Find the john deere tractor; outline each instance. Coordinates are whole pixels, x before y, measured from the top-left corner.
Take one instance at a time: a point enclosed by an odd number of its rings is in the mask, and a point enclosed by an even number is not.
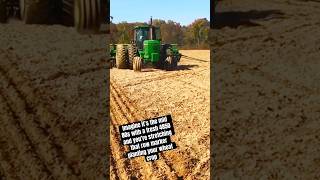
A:
[[[135,71],[141,71],[142,66],[150,65],[154,67],[163,69],[172,70],[176,68],[179,61],[180,61],[181,55],[178,50],[177,44],[161,44],[161,37],[160,28],[152,25],[152,18],[149,25],[134,26],[134,37],[130,44],[110,44],[110,54],[113,64],[119,69],[132,69]]]

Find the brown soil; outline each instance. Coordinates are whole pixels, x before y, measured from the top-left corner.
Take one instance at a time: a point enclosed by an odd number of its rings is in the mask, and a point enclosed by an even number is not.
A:
[[[106,39],[104,35],[79,35],[74,29],[56,25],[49,26],[31,25],[25,25],[18,21],[13,20],[9,24],[0,24],[0,140],[0,178],[15,179],[57,179],[100,179],[107,176],[107,171],[105,167],[106,155],[106,142],[107,138],[106,124],[107,112],[106,85],[108,72],[104,66],[106,57],[105,50]]]
[[[209,51],[203,50],[186,50],[180,52],[188,57],[182,58],[176,71],[168,71],[150,68],[143,68],[142,72],[134,72],[133,70],[111,69],[111,115],[112,119],[111,130],[111,142],[112,152],[111,167],[110,171],[112,179],[129,179],[133,178],[142,179],[178,179],[182,177],[185,179],[208,179],[210,174],[209,127],[210,123],[209,106],[210,89],[209,84],[210,80],[209,73]],[[177,149],[160,153],[160,159],[154,162],[145,162],[144,156],[128,160],[121,156],[129,149],[119,144],[119,137],[118,126],[128,123],[168,114],[172,114],[173,122],[176,134],[170,138],[178,145]]]
[[[217,7],[216,20],[217,24],[211,34],[212,50],[211,57],[214,62],[212,71],[215,89],[213,119],[215,125],[212,130],[216,133],[212,138],[213,144],[214,162],[213,176],[220,179],[319,179],[319,135],[319,93],[320,87],[319,80],[320,18],[319,20],[320,6],[319,1],[310,1],[296,0],[282,1],[278,0],[266,1],[246,0],[242,1],[232,0],[223,0]]]

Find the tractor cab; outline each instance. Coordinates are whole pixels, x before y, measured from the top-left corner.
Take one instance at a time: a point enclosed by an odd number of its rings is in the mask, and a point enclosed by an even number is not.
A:
[[[144,41],[147,40],[156,40],[161,41],[161,38],[160,29],[161,28],[150,25],[145,25],[141,26],[138,26],[134,27],[134,41],[137,46],[138,50],[142,50],[143,49]]]

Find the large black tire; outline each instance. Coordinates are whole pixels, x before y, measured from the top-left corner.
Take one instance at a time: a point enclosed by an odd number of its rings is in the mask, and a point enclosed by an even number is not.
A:
[[[135,57],[134,56],[133,63],[133,70],[136,71],[141,72],[142,66],[142,61],[141,57],[137,57],[139,56]]]
[[[165,62],[166,59],[165,58],[160,56],[160,58],[156,65],[156,68],[161,69],[165,69],[166,61]]]
[[[167,65],[166,69],[171,71],[172,70],[176,69],[177,65],[176,59],[174,57],[170,56],[169,55],[166,59],[166,67]]]
[[[165,69],[166,61],[166,56],[167,58],[166,51],[167,47],[166,46],[162,46],[160,50],[160,58],[156,65],[157,68],[161,69]]]
[[[179,57],[178,56],[174,56],[173,59],[173,69],[176,69],[178,65]]]
[[[83,32],[87,31],[94,32],[98,32],[100,28],[100,18],[102,15],[101,7],[102,9],[101,1],[103,0],[75,0],[74,5],[74,24],[78,31]]]
[[[0,23],[6,23],[7,21],[7,13],[6,4],[6,0],[0,0]]]
[[[37,2],[33,0],[20,0],[20,15],[22,20],[27,24],[44,24],[48,23],[48,21],[52,12],[53,4],[50,4],[53,2],[49,0],[40,0]]]
[[[138,55],[137,52],[137,48],[135,44],[131,44],[130,46],[129,44],[128,51],[128,57],[129,55],[128,59],[128,63],[129,69],[133,69],[133,59]]]
[[[118,69],[126,69],[127,67],[127,53],[126,49],[124,45],[117,45],[116,54],[116,65]]]

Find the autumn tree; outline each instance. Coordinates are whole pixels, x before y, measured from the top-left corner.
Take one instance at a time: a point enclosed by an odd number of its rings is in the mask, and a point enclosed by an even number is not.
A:
[[[130,35],[130,24],[126,22],[122,22],[118,24],[117,25],[117,34],[116,32],[117,36],[117,43],[123,43],[121,44],[128,43],[129,43],[131,38]]]
[[[209,48],[208,41],[208,37],[210,26],[210,24],[208,20],[204,18],[195,20],[191,25],[185,26],[181,26],[181,24],[170,20],[166,21],[159,19],[153,19],[153,25],[159,27],[160,27],[161,33],[162,43],[174,44],[172,43],[178,44],[180,48],[195,49],[205,49]],[[139,22],[133,23],[122,22],[117,24],[111,24],[111,42],[118,43],[129,43],[133,37],[133,31],[134,26],[140,25],[144,25],[148,24]]]
[[[185,44],[192,46],[196,48],[208,48],[208,37],[209,33],[210,25],[209,21],[205,18],[201,19],[198,19],[193,22],[193,23],[186,27],[185,34]]]

